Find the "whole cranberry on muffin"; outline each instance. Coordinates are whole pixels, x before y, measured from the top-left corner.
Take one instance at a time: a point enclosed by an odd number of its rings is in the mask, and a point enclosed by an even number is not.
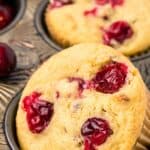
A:
[[[139,145],[146,148],[145,140],[141,138],[144,137],[149,138],[148,129],[146,132],[144,128],[149,129],[149,123],[143,121],[150,117],[146,115],[148,98],[146,92],[146,88],[138,71],[128,59],[120,53],[110,47],[98,44],[79,44],[63,51],[53,56],[40,67],[33,75],[29,81],[23,92],[19,105],[16,118],[16,125],[19,144],[21,149],[26,150],[64,150],[68,149],[73,150],[131,150],[136,149]]]

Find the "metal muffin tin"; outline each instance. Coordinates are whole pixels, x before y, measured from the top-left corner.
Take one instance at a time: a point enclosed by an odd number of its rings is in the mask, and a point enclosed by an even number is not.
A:
[[[1,35],[8,31],[14,27],[15,27],[15,26],[23,16],[25,12],[26,6],[26,0],[16,0],[10,1],[12,0],[5,0],[7,1],[16,8],[16,14],[12,22],[6,27],[4,29],[0,30],[0,35]]]
[[[48,32],[46,28],[46,23],[45,25],[44,19],[45,11],[49,2],[47,0],[43,0],[39,5],[37,11],[36,11],[34,20],[36,29],[37,29],[37,31],[39,34],[45,41],[46,42],[53,48],[54,48],[54,49],[59,51],[63,49],[62,47],[53,40],[52,39]]]
[[[4,116],[4,131],[8,144],[11,149],[12,150],[19,150],[19,145],[17,141],[16,130],[15,123],[15,119],[17,110],[18,104],[21,94],[21,92],[19,92],[12,100],[9,104],[7,108],[6,112]]]
[[[16,0],[16,4],[18,12],[15,18],[11,24],[4,29],[5,30],[0,31],[0,41],[8,43],[15,51],[18,59],[17,60],[18,62],[16,70],[7,78],[0,81],[0,95],[3,95],[2,98],[0,96],[0,108],[3,108],[0,115],[4,115],[4,119],[0,118],[3,123],[4,131],[6,139],[7,140],[3,142],[7,145],[13,150],[19,150],[19,147],[17,141],[15,123],[15,119],[18,103],[21,93],[20,91],[24,86],[30,76],[35,69],[44,61],[49,57],[58,51],[62,50],[62,47],[58,45],[55,41],[53,41],[51,37],[48,33],[44,21],[44,14],[49,0]],[[150,50],[140,54],[130,57],[131,60],[140,71],[144,80],[146,84],[150,90]],[[4,114],[5,111],[5,115]]]

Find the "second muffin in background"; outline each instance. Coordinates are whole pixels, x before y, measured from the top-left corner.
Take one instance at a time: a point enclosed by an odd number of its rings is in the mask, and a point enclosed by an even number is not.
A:
[[[62,1],[64,0],[53,0],[49,5],[46,11],[45,18],[46,25],[49,32],[54,40],[63,47],[71,46],[78,43],[87,42],[92,42],[103,43],[112,47],[126,55],[133,55],[140,52],[144,51],[148,49],[150,45],[150,17],[149,19],[150,13],[150,0],[141,0],[137,2],[137,0],[121,0],[117,1],[111,0],[78,0],[74,1],[70,0]]]

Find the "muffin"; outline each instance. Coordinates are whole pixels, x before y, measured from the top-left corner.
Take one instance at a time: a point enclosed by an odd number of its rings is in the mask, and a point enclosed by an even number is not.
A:
[[[67,49],[53,56],[40,67],[33,75],[24,89],[18,108],[16,119],[16,126],[18,139],[21,150],[65,150],[69,148],[71,150],[133,150],[134,148],[143,146],[145,150],[150,141],[144,139],[149,137],[148,131],[149,125],[149,117],[146,113],[148,100],[146,89],[144,84],[138,71],[127,58],[120,53],[110,47],[98,44],[90,44],[80,44]]]
[[[48,6],[46,10],[45,17],[45,22],[48,30],[53,39],[59,44],[63,47],[71,46],[75,44],[87,42],[93,42],[102,43],[111,46],[126,55],[132,55],[144,51],[148,49],[150,45],[150,21],[149,17],[150,13],[150,0],[141,0],[137,2],[137,0],[78,0],[74,1],[68,0],[53,0]]]

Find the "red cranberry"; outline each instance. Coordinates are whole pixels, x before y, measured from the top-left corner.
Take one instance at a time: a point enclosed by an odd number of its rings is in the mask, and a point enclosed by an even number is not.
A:
[[[41,93],[35,92],[34,91],[31,95],[27,96],[23,99],[23,108],[26,112],[27,111],[31,108],[30,107],[35,100],[41,96]]]
[[[84,141],[84,150],[96,150],[95,147],[91,141],[87,138],[85,138]]]
[[[23,108],[27,113],[26,119],[27,119],[28,126],[31,132],[34,133],[39,133],[41,132],[46,128],[50,121],[52,117],[53,113],[53,104],[44,100],[42,100],[40,99],[41,93],[33,92],[30,96],[26,96],[23,100]]]
[[[71,0],[52,0],[50,4],[49,3],[49,8],[52,9],[62,7],[62,6],[72,4],[74,2]]]
[[[104,5],[109,3],[109,0],[95,0],[96,4],[100,5]]]
[[[88,10],[84,11],[84,15],[86,16],[93,15],[91,16],[96,16],[97,14],[97,8],[95,8],[97,7],[93,8],[90,10]]]
[[[0,4],[0,30],[7,26],[13,19],[14,17],[14,8],[12,6],[4,4]]]
[[[124,2],[124,0],[110,0],[110,2],[113,8],[114,7],[118,5],[122,5]]]
[[[112,62],[108,64],[101,69],[96,75],[93,79],[93,83],[96,85],[94,85],[96,90],[100,92],[107,93],[113,93],[118,91],[125,83],[126,78],[127,74],[127,66],[125,64],[116,62]]]
[[[122,43],[127,39],[132,37],[133,33],[133,31],[131,27],[127,22],[123,21],[116,21],[118,22],[113,22],[115,23],[111,24],[109,28],[105,30],[104,28],[104,32],[103,37],[104,44],[109,45],[113,46],[112,45],[112,40],[114,40],[120,43]]]
[[[89,119],[82,125],[81,129],[81,133],[84,138],[84,150],[95,150],[95,146],[97,146],[103,144],[112,133],[112,131],[109,126],[109,125],[106,120],[99,118],[94,117]]]
[[[114,7],[118,5],[122,5],[124,2],[124,0],[95,0],[96,4],[101,5],[111,4],[112,7]]]
[[[7,45],[3,43],[0,43],[0,77],[4,77],[8,75],[9,75],[9,74],[13,69],[14,71],[14,69],[16,65],[16,56],[13,50]]]

